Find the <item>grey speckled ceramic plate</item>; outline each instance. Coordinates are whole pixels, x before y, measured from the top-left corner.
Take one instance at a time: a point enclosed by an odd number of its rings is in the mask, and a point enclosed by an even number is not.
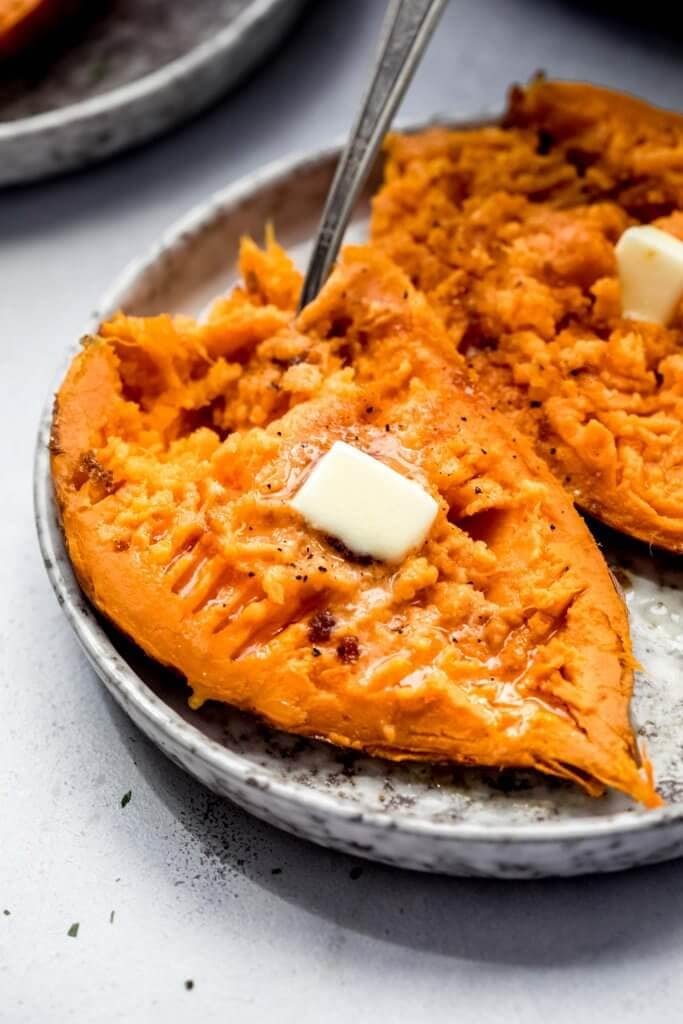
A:
[[[638,674],[633,714],[638,733],[647,740],[662,794],[671,803],[660,811],[643,811],[615,793],[594,801],[572,786],[528,773],[462,771],[425,765],[399,766],[273,732],[242,713],[209,705],[196,714],[187,710],[187,691],[101,621],[80,592],[66,554],[52,498],[47,449],[52,403],[43,415],[36,461],[36,512],[41,546],[50,578],[70,622],[101,679],[142,730],[174,760],[207,785],[273,823],[317,842],[402,866],[448,873],[519,877],[615,870],[683,854],[683,561],[659,555],[602,529],[599,540],[624,589],[629,608],[636,652],[644,670]],[[297,160],[285,160],[215,196],[173,228],[150,255],[129,269],[104,299],[86,332],[119,307],[141,315],[171,310],[195,313],[231,283],[240,234],[249,233],[261,239],[266,221],[273,220],[278,236],[303,266],[335,162],[336,151]],[[368,200],[358,211],[350,232],[355,241],[365,237]]]
[[[73,29],[73,38],[47,61],[23,56],[15,75],[0,78],[0,185],[17,184],[80,167],[153,137],[193,115],[233,85],[272,50],[302,8],[305,0],[200,0],[192,3],[163,0],[107,0],[95,17]]]

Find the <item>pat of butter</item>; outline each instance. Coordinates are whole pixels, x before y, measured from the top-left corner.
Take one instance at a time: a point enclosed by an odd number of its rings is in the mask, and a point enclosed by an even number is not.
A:
[[[666,232],[652,226],[639,226],[627,229],[620,238],[615,248],[621,289],[622,315],[628,318],[653,322],[665,325],[669,322],[683,294],[683,242]]]
[[[438,512],[438,503],[418,483],[405,477],[373,457],[344,442],[337,441],[318,463],[290,503],[312,527],[336,537],[352,552],[388,562],[399,562],[412,550],[423,544]]]

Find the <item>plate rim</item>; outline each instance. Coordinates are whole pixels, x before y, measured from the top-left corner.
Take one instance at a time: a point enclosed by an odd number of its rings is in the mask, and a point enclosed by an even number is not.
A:
[[[169,736],[173,744],[231,783],[264,789],[275,798],[308,813],[317,813],[350,825],[356,823],[384,832],[391,831],[415,838],[501,845],[548,844],[647,833],[683,821],[683,800],[655,809],[634,808],[601,816],[505,825],[451,821],[434,822],[406,815],[400,811],[370,811],[294,780],[281,781],[267,768],[249,761],[242,755],[221,745],[182,717],[152,691],[115,648],[74,575],[61,532],[52,491],[48,447],[56,385],[62,382],[64,368],[78,347],[71,344],[62,357],[40,419],[34,459],[33,500],[38,541],[45,568],[58,601],[97,675],[120,697],[125,710],[129,701],[153,728]],[[256,192],[339,156],[341,141],[314,151],[297,151],[274,160],[218,190],[174,221],[146,251],[128,263],[102,295],[81,334],[93,333],[103,318],[119,307],[119,299],[145,271],[152,269],[170,246],[182,246],[190,236],[209,229],[217,217],[230,212]],[[496,123],[500,114],[486,111],[481,116],[457,118],[435,116],[417,123],[399,124],[393,130],[418,131],[440,124],[461,129]],[[108,663],[103,665],[103,653],[108,654]]]
[[[302,4],[304,0],[250,0],[249,4],[229,23],[212,36],[167,63],[137,79],[88,98],[37,114],[0,122],[0,145],[45,132],[49,132],[103,115],[152,96],[160,89],[170,87],[231,47],[243,33],[285,4]]]

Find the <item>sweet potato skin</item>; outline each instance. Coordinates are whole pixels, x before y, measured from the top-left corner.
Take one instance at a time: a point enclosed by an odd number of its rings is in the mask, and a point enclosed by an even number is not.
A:
[[[683,118],[622,95],[581,83],[547,82],[539,78],[524,89],[513,89],[504,125],[465,133],[434,129],[417,136],[389,138],[385,184],[374,201],[372,236],[425,292],[447,326],[454,345],[466,355],[481,387],[534,443],[580,506],[619,531],[674,552],[683,552],[683,371],[681,311],[668,328],[622,319],[613,245],[631,224],[647,221],[683,239]]]
[[[58,394],[53,443],[53,476],[69,552],[79,579],[96,606],[155,659],[181,672],[193,690],[192,704],[220,699],[257,714],[278,728],[391,758],[530,767],[578,781],[591,794],[613,785],[651,806],[659,802],[648,770],[641,770],[627,715],[633,668],[626,613],[598,550],[570,501],[527,441],[478,394],[441,323],[402,272],[371,247],[349,249],[319,298],[295,319],[297,282],[284,256],[272,242],[264,254],[246,244],[242,264],[248,286],[217,303],[206,326],[185,319],[116,317],[76,357]],[[425,546],[397,568],[355,559],[304,524],[286,501],[315,461],[337,439],[349,440],[417,480],[440,501],[440,513]]]

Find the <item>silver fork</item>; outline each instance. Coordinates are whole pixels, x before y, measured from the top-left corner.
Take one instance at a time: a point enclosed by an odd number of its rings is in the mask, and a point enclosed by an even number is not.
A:
[[[326,279],[336,258],[354,206],[391,119],[414,73],[424,49],[432,34],[447,0],[390,0],[382,27],[379,50],[369,88],[362,102],[349,139],[341,156],[327,197],[301,294],[299,309],[315,298]]]

